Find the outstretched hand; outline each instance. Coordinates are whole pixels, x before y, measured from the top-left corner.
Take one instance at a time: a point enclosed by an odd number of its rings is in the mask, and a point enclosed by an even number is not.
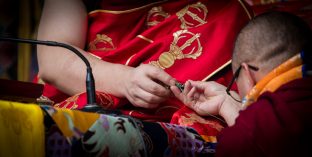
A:
[[[175,86],[170,87],[174,95],[182,102],[187,106],[192,109],[200,115],[204,116],[211,115],[220,115],[227,121],[228,125],[234,124],[235,120],[238,115],[238,112],[242,109],[240,104],[232,100],[232,98],[227,95],[226,91],[226,87],[220,84],[213,82],[194,81],[188,80],[185,84],[184,90],[182,92]]]
[[[124,88],[125,86],[124,95],[134,106],[146,108],[154,108],[158,106],[162,102],[168,99],[172,94],[169,87],[175,84],[175,79],[173,78],[163,70],[148,64],[142,64],[135,68],[131,69],[124,79]]]
[[[181,93],[178,88],[174,86],[171,87],[171,89],[174,94],[179,100],[199,114],[204,116],[209,114],[218,115],[221,107],[226,98],[225,87],[215,82],[190,81],[186,81],[184,89]]]

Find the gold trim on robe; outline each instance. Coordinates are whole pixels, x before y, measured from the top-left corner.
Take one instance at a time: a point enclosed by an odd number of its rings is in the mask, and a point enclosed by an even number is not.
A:
[[[128,65],[131,60],[136,54],[134,54],[126,61],[125,65],[127,65],[128,67]]]
[[[210,74],[201,81],[207,81],[209,79],[217,73],[223,69],[227,66],[231,64],[232,60],[230,60],[224,64]]]
[[[253,18],[248,10],[245,5],[241,0],[238,0],[238,1],[241,5],[245,11],[249,18],[250,19],[252,19]]]
[[[137,35],[137,37],[142,39],[150,43],[153,43],[154,41],[141,35]]]

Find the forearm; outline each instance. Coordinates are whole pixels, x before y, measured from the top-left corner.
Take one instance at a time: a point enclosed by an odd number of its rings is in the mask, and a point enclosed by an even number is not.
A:
[[[42,47],[37,49],[39,53],[45,52],[46,53],[50,53],[49,58],[44,60],[47,56],[43,57],[39,62],[45,62],[40,64],[39,65],[39,77],[45,81],[53,85],[65,93],[71,95],[83,92],[85,91],[86,66],[82,60],[77,56],[68,50],[61,48]],[[121,91],[117,88],[121,80],[130,68],[126,66],[122,65],[105,62],[96,58],[92,56],[86,52],[80,49],[80,50],[89,61],[91,65],[94,74],[96,90],[100,91],[104,91],[110,93],[119,97],[123,97]]]

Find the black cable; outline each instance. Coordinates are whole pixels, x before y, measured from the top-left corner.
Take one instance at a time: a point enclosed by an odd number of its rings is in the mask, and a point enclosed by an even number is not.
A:
[[[92,73],[92,69],[90,64],[86,57],[79,51],[77,49],[70,45],[53,41],[46,41],[29,39],[13,38],[8,37],[4,37],[0,36],[0,40],[4,41],[8,41],[20,43],[25,43],[37,45],[42,45],[58,47],[62,47],[67,49],[73,52],[80,58],[81,58],[86,65],[87,69],[86,84],[87,95],[87,99],[88,105],[87,103],[87,108],[91,106],[93,107],[97,106],[96,103],[95,92],[95,88],[94,77]]]

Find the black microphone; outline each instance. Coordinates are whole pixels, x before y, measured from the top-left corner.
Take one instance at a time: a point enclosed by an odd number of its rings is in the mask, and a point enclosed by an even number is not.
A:
[[[58,47],[62,47],[67,49],[75,53],[79,58],[83,60],[83,61],[86,65],[87,68],[86,81],[87,101],[87,105],[82,109],[83,111],[92,112],[97,112],[103,108],[101,107],[96,104],[95,89],[94,76],[93,78],[92,70],[91,66],[89,62],[86,58],[86,57],[82,55],[82,53],[72,46],[67,44],[53,41],[46,41],[29,39],[13,38],[8,37],[4,37],[0,36],[0,40],[5,41],[15,42],[20,43],[25,43],[37,45],[42,45]]]

